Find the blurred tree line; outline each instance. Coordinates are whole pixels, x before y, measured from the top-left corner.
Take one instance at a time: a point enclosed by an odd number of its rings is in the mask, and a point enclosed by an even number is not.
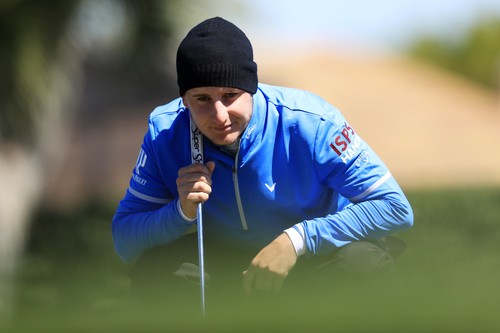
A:
[[[481,20],[456,40],[434,37],[423,37],[418,39],[412,44],[408,50],[409,54],[417,58],[448,69],[489,88],[500,88],[500,17]]]
[[[38,132],[37,124],[44,113],[57,111],[47,109],[47,99],[62,99],[66,96],[76,97],[90,93],[95,101],[95,90],[100,89],[100,96],[104,87],[111,96],[106,100],[135,97],[141,92],[158,91],[158,83],[168,83],[171,79],[168,70],[167,50],[180,15],[187,6],[179,0],[160,1],[154,0],[109,0],[105,1],[81,0],[2,0],[0,6],[0,142],[8,141],[29,145],[36,144]],[[55,75],[59,81],[64,81],[63,89],[56,89],[50,84]],[[91,82],[99,87],[93,90],[86,87],[83,82]],[[131,86],[139,92],[130,95]],[[87,104],[91,109],[95,109],[95,104]]]
[[[138,103],[174,93],[175,82],[172,78],[170,45],[180,24],[191,12],[197,1],[162,0],[0,0],[0,184],[0,323],[2,314],[10,312],[13,291],[12,282],[26,240],[31,243],[39,230],[32,225],[40,225],[53,233],[57,226],[54,216],[43,219],[34,216],[48,178],[54,176],[62,159],[73,116],[77,113],[98,112],[113,108],[122,109],[131,103]],[[60,240],[49,238],[49,243],[53,244]]]

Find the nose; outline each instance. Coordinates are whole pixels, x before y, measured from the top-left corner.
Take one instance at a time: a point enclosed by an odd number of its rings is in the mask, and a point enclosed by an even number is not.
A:
[[[216,100],[218,101],[215,101],[214,106],[213,119],[218,123],[224,124],[227,121],[228,117],[227,107],[220,100]]]

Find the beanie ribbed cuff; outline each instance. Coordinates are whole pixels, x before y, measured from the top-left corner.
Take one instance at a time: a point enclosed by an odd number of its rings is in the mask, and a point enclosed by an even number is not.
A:
[[[219,87],[229,87],[238,88],[254,94],[257,89],[256,70],[256,66],[243,65],[227,63],[214,63],[212,64],[201,64],[192,66],[184,69],[184,76],[179,78],[179,82],[178,83],[181,96],[188,90],[194,87],[214,86]]]

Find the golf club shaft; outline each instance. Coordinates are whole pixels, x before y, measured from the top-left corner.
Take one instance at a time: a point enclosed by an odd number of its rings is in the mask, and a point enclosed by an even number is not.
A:
[[[197,224],[198,246],[198,256],[199,260],[200,278],[200,288],[201,308],[202,316],[205,317],[205,284],[204,255],[203,234],[203,230],[202,207],[202,203],[198,203],[197,208]]]
[[[202,203],[198,203],[196,212],[197,222],[198,248],[199,265],[200,287],[201,308],[202,316],[205,317],[205,280],[204,257],[203,232]],[[204,159],[203,146],[203,136],[194,123],[190,117],[190,128],[191,150],[191,155],[192,163],[199,163],[203,164]]]

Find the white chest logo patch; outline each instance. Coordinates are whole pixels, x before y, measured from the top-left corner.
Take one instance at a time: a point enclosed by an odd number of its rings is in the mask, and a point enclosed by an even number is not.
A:
[[[266,182],[265,185],[266,187],[271,193],[274,192],[276,184],[276,183],[271,184],[273,185],[268,185]]]

